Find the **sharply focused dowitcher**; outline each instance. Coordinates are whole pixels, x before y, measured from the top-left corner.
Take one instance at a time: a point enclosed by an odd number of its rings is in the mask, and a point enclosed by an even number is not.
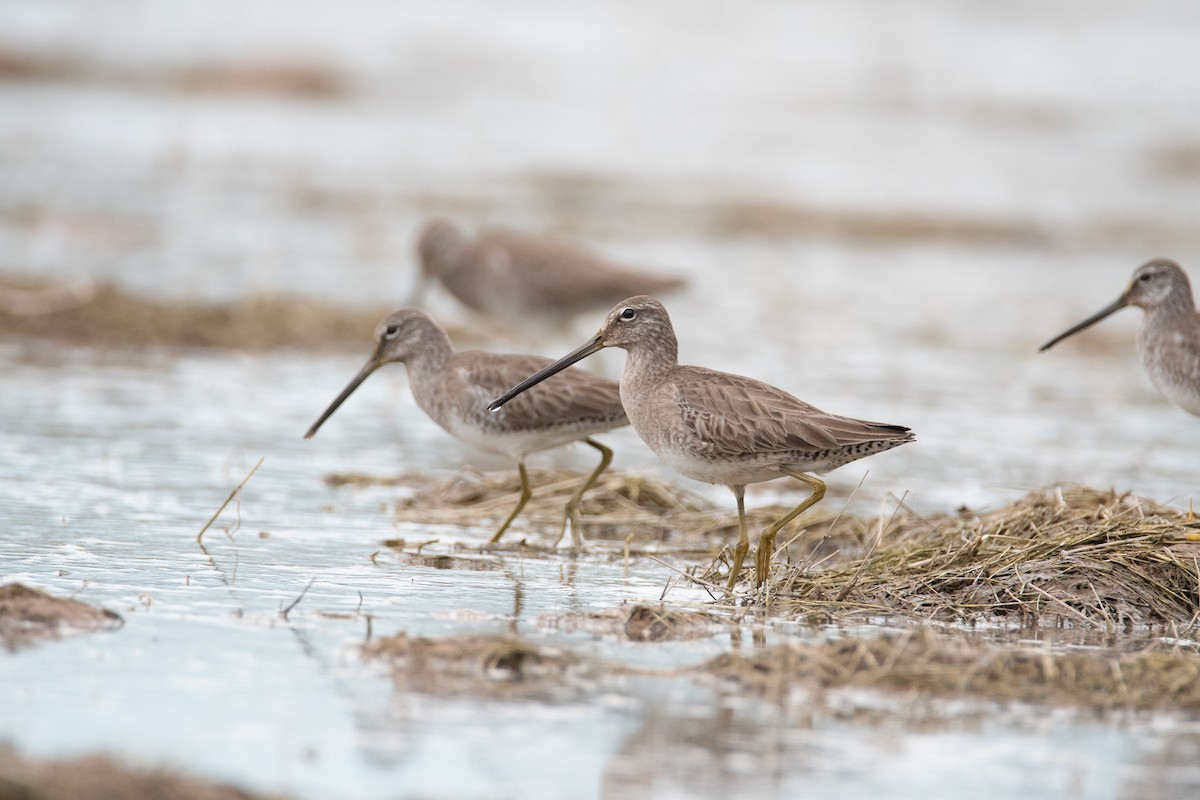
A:
[[[634,430],[665,463],[692,479],[729,486],[738,501],[739,537],[727,586],[731,591],[738,578],[749,544],[744,505],[745,485],[789,475],[810,486],[813,494],[760,534],[754,578],[759,586],[767,579],[775,536],[781,528],[823,497],[826,485],[808,472],[825,472],[871,454],[881,452],[915,440],[907,427],[865,421],[829,414],[765,383],[741,376],[678,363],[676,335],[664,306],[652,297],[636,296],[616,305],[597,334],[586,344],[513,387],[488,406],[496,410],[557,372],[608,346],[626,349],[627,359],[620,383],[620,395]]]
[[[1126,306],[1139,306],[1145,312],[1137,334],[1137,347],[1145,368],[1153,384],[1173,403],[1191,414],[1200,416],[1200,316],[1196,309],[1188,277],[1181,267],[1172,260],[1159,258],[1147,262],[1138,268],[1126,290],[1111,304],[1042,345],[1040,350],[1045,351],[1060,341],[1093,325]]]
[[[458,226],[442,218],[428,222],[420,233],[417,247],[421,268],[410,303],[417,306],[430,280],[437,279],[465,306],[518,326],[537,320],[562,325],[581,312],[602,310],[625,297],[640,293],[659,293],[683,286],[683,278],[659,275],[637,268],[618,265],[585,248],[559,240],[500,229],[485,229],[472,236]]]
[[[412,393],[418,405],[438,425],[458,439],[481,450],[511,458],[517,463],[522,486],[518,503],[489,541],[497,543],[532,495],[524,460],[529,454],[580,441],[600,451],[601,461],[571,498],[566,507],[556,546],[570,522],[574,543],[582,544],[578,507],[582,497],[611,462],[612,450],[590,437],[628,423],[616,383],[582,369],[574,369],[496,415],[487,409],[488,400],[525,376],[549,364],[549,359],[528,355],[499,354],[476,351],[456,352],[447,333],[422,310],[407,307],[389,315],[376,326],[376,350],[357,374],[304,435],[310,439],[320,427],[371,373],[387,363],[400,362],[407,365]]]

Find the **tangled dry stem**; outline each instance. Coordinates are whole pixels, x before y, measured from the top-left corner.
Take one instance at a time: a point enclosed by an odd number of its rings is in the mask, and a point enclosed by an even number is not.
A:
[[[795,610],[905,615],[910,618],[967,621],[1006,620],[1034,626],[1046,620],[1113,629],[1164,623],[1193,626],[1200,608],[1200,546],[1186,538],[1200,527],[1179,511],[1124,494],[1077,487],[1056,487],[1035,492],[997,512],[979,515],[964,510],[957,514],[922,517],[909,511],[898,516],[864,555],[813,569],[802,563],[776,570],[764,599]],[[861,531],[852,520],[844,524]],[[879,529],[868,522],[865,530]]]

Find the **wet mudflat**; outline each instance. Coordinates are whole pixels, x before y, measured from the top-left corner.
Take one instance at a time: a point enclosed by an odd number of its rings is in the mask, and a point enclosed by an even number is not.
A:
[[[504,14],[470,0],[418,9],[371,1],[349,7],[180,1],[164,4],[0,4],[0,593],[0,781],[63,797],[74,779],[126,793],[179,780],[185,796],[402,797],[634,797],[827,796],[1168,798],[1198,793],[1197,525],[1186,509],[1200,491],[1200,427],[1149,387],[1133,356],[1134,310],[1044,355],[1037,344],[1117,295],[1137,262],[1168,254],[1198,276],[1197,8],[1183,1],[965,9],[949,2],[895,13],[876,4],[811,4],[686,15],[668,4],[617,3],[601,14],[532,1]],[[732,496],[666,471],[627,429],[605,436],[617,458],[583,508],[589,550],[551,549],[564,502],[592,462],[584,447],[533,459],[534,502],[498,547],[484,544],[516,500],[514,471],[453,441],[414,406],[400,366],[380,371],[308,442],[301,435],[368,355],[374,321],[402,301],[413,277],[412,233],[432,214],[578,237],[614,256],[687,276],[690,286],[669,304],[685,361],[760,377],[828,410],[909,425],[918,442],[832,473],[827,499],[785,532],[769,586],[719,592],[735,530]],[[562,355],[595,329],[514,331],[470,316],[442,295],[432,309],[460,346]],[[755,528],[803,497],[783,480],[747,493]],[[198,531],[261,459],[262,463],[197,542]],[[620,357],[595,364],[615,376]]]

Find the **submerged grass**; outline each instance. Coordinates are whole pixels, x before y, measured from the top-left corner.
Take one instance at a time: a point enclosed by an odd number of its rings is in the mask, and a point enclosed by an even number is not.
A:
[[[360,650],[364,658],[387,664],[397,690],[432,694],[496,697],[519,699],[577,697],[611,690],[629,676],[716,682],[720,690],[780,702],[796,696],[821,706],[833,691],[860,689],[900,697],[918,709],[929,699],[963,699],[1069,707],[1096,713],[1134,711],[1200,712],[1200,655],[1195,646],[1161,639],[1123,639],[1110,647],[1069,647],[1044,641],[995,642],[968,631],[945,631],[925,625],[864,636],[846,635],[819,642],[792,641],[774,647],[739,648],[696,665],[662,669],[640,667],[537,643],[507,634],[438,638],[413,637],[403,633],[366,642]],[[602,614],[602,624],[581,629],[642,642],[732,634],[730,626],[707,614],[644,605]],[[851,696],[837,702],[879,711],[878,695]],[[956,713],[976,713],[977,707],[960,709]]]
[[[1200,620],[1200,519],[1129,494],[1078,487],[1049,487],[988,514],[962,509],[957,513],[923,516],[903,507],[894,515],[868,520],[828,510],[803,517],[797,533],[781,532],[770,583],[731,599],[759,605],[771,613],[836,620],[876,617],[1030,626],[1049,624],[1127,630],[1156,624],[1190,628]],[[666,481],[618,472],[606,474],[586,497],[582,507],[585,534],[602,553],[606,548],[615,557],[672,556],[703,586],[723,586],[727,575],[729,547],[736,537],[736,515]],[[396,517],[401,521],[487,527],[505,516],[517,501],[519,486],[516,474],[464,472],[442,482],[411,475],[412,492],[397,502]],[[561,523],[564,504],[584,477],[574,472],[534,472],[534,496],[502,546],[547,551]],[[786,507],[759,507],[748,518],[752,530],[760,529],[786,511]],[[331,481],[362,484],[361,475]]]
[[[863,688],[930,697],[968,697],[985,700],[1071,706],[1101,711],[1134,710],[1200,711],[1200,655],[1192,648],[1179,647],[1159,641],[1142,641],[1132,653],[1101,649],[1055,650],[1041,644],[999,646],[982,642],[967,634],[945,634],[922,626],[912,630],[866,638],[851,637],[818,644],[792,644],[759,650],[749,654],[731,653],[717,657],[700,667],[703,673],[757,695],[778,698],[797,689],[817,690]]]
[[[727,508],[670,482],[635,473],[607,471],[585,495],[580,508],[585,537],[601,549],[620,542],[622,554],[663,553],[710,558],[736,536],[737,521]],[[327,476],[326,483],[331,486],[408,485],[413,491],[397,501],[395,513],[397,521],[488,528],[500,523],[514,507],[520,494],[520,478],[514,470],[488,473],[464,470],[445,480],[431,481],[422,474],[374,478],[354,473]],[[533,495],[503,542],[523,542],[523,546],[549,545],[559,532],[566,503],[585,479],[585,474],[567,470],[529,470]],[[782,507],[766,506],[747,513],[750,526],[765,526],[786,511]]]
[[[1127,493],[1066,486],[1039,490],[997,511],[979,514],[964,508],[956,513],[924,516],[903,507],[897,513],[872,520],[826,510],[807,515],[780,534],[770,582],[764,587],[727,599],[760,605],[772,613],[842,620],[857,616],[1030,626],[1048,623],[1127,630],[1153,625],[1195,626],[1200,616],[1200,519]],[[585,497],[582,513],[585,534],[601,553],[606,549],[615,557],[670,556],[681,560],[690,577],[710,588],[724,585],[737,525],[735,514],[671,483],[628,473],[607,473]],[[419,475],[374,479],[356,475],[327,478],[332,485],[408,485],[413,490],[396,503],[397,520],[487,528],[509,513],[520,492],[516,474],[463,472],[441,482]],[[580,473],[540,470],[530,474],[535,493],[505,542],[492,550],[554,551],[549,545],[561,525],[564,505],[584,477]],[[763,528],[788,509],[769,505],[747,515],[751,530]]]

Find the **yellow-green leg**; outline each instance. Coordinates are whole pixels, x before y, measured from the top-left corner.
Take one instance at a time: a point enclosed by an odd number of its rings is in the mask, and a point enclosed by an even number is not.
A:
[[[489,541],[489,544],[494,544],[498,542],[511,524],[525,506],[532,494],[525,466],[523,462],[519,462],[518,465],[519,474],[521,479],[521,492],[520,497],[516,506],[507,518]]]
[[[590,438],[584,438],[583,442],[598,450],[601,454],[600,463],[587,479],[574,494],[566,505],[562,525],[560,532],[553,545],[556,548],[565,534],[569,521],[574,545],[582,548],[586,543],[583,538],[581,528],[581,521],[578,508],[585,493],[596,483],[600,476],[609,466],[613,457],[613,451],[604,445]]]
[[[781,468],[782,472],[809,485],[812,490],[812,495],[779,520],[767,528],[760,536],[756,558],[755,585],[760,586],[767,580],[776,536],[780,530],[804,511],[821,500],[825,494],[826,486],[824,482],[813,476],[786,468]]]
[[[726,591],[731,592],[736,584],[746,555],[749,547],[747,524],[745,516],[744,499],[745,485],[734,485],[729,487],[734,492],[737,504],[739,531],[739,537],[734,552],[734,561],[730,571]]]

